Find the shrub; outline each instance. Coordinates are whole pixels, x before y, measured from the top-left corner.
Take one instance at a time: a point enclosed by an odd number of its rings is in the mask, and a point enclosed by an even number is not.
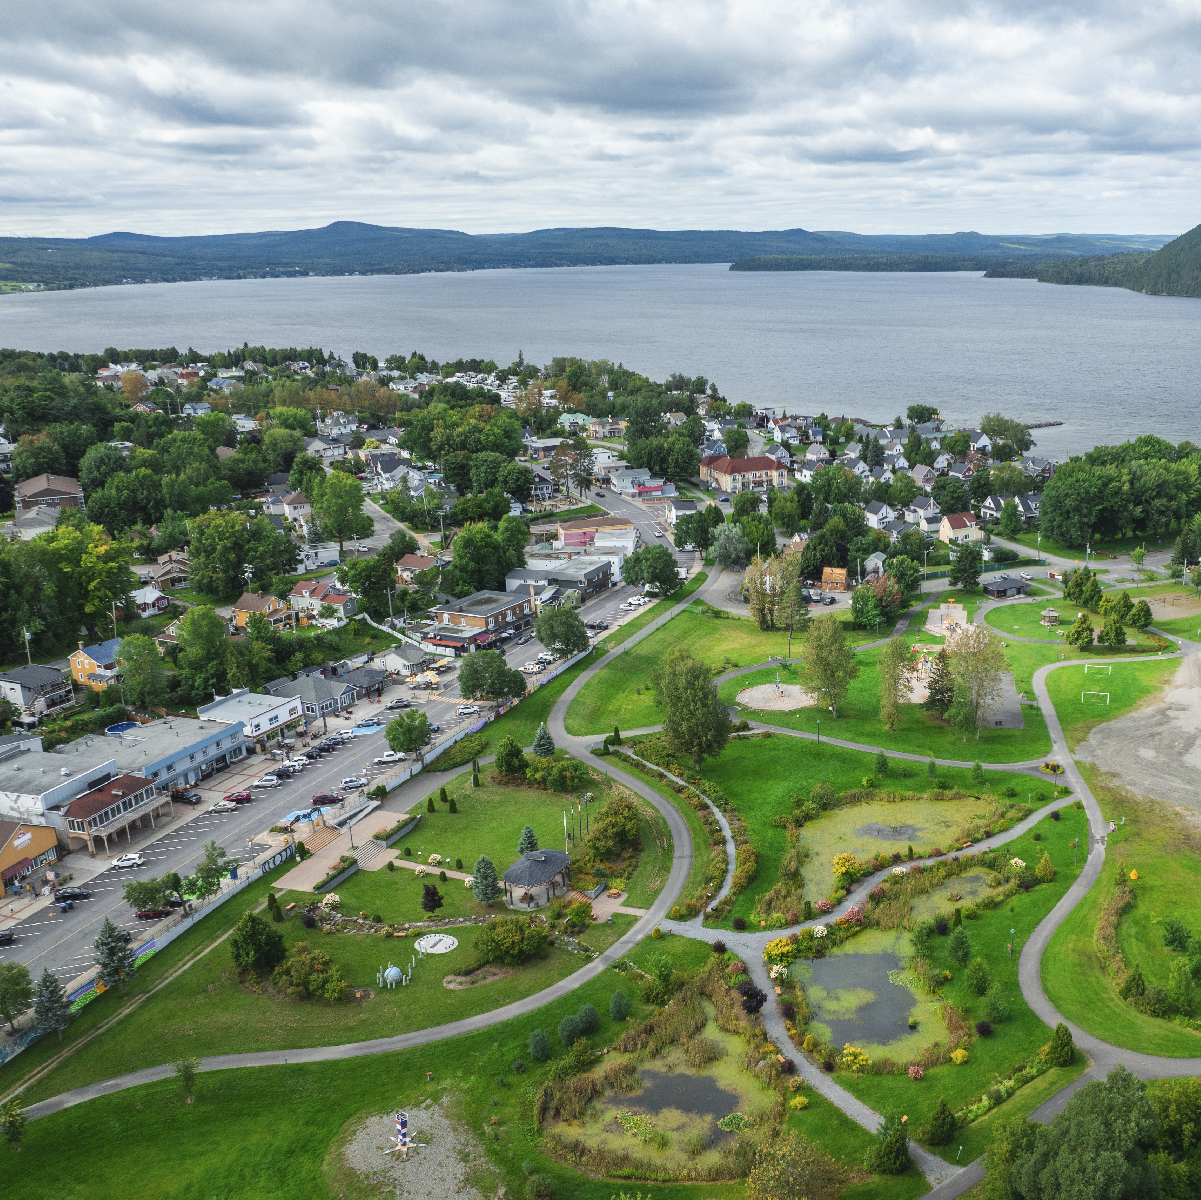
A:
[[[526,1183],[526,1193],[529,1200],[545,1200],[552,1195],[552,1183],[548,1177],[540,1173],[535,1173],[529,1177]]]
[[[941,936],[946,936],[950,930],[950,926],[948,922],[945,918],[939,918],[935,920],[935,932]]]
[[[412,851],[410,847],[406,846],[403,851],[405,858],[412,858]]]
[[[580,1023],[581,1034],[585,1036],[590,1035],[598,1030],[601,1024],[601,1018],[597,1009],[592,1004],[584,1004],[577,1012],[576,1016]]]
[[[957,1065],[962,1065],[968,1061],[968,1052],[960,1047],[951,1053],[951,1060]]]
[[[611,1019],[615,1021],[622,1021],[626,1020],[631,1010],[632,1002],[627,994],[620,990],[615,992],[611,998],[609,1009]]]
[[[831,786],[822,780],[811,789],[809,800],[820,810],[824,811],[836,806],[836,796]]]
[[[1168,992],[1159,986],[1153,985],[1147,987],[1137,1006],[1142,1011],[1154,1017],[1165,1017],[1169,1015],[1172,1009],[1171,998]]]
[[[1074,1047],[1071,1032],[1064,1023],[1060,1022],[1056,1026],[1052,1040],[1044,1049],[1043,1056],[1051,1066],[1061,1067],[1070,1065],[1073,1059]]]
[[[1055,878],[1056,870],[1048,854],[1045,850],[1035,871],[1036,878],[1041,882],[1046,883],[1050,882]]]
[[[1040,832],[1036,830],[1031,835],[1031,840],[1034,842],[1039,842],[1042,840],[1042,836]]]
[[[981,996],[985,995],[989,986],[989,976],[987,964],[982,958],[976,957],[970,964],[967,971],[967,984],[970,990],[977,995]]]
[[[301,921],[305,928],[311,929],[316,927],[317,923],[317,919],[314,913],[306,908],[301,915]]]
[[[725,942],[719,939],[711,943],[711,950],[716,955],[725,955],[727,948]]]
[[[1181,920],[1175,917],[1169,917],[1163,923],[1163,944],[1169,948],[1183,953],[1188,951],[1191,938],[1191,933]]]
[[[288,995],[296,999],[303,999],[311,996],[333,1001],[341,997],[346,987],[346,982],[337,966],[332,963],[328,954],[319,950],[313,950],[307,942],[296,942],[287,957],[274,971],[272,979],[275,984],[286,989]]]
[[[662,937],[662,933],[660,927],[656,925],[653,929],[651,934],[652,938],[657,940]]]
[[[987,1037],[991,1036],[993,1032],[993,1028],[990,1022],[986,1020],[982,1020],[975,1023],[975,1028],[978,1035],[982,1037]]]
[[[940,1097],[940,1101],[930,1123],[929,1141],[934,1145],[944,1145],[950,1142],[956,1131],[957,1125],[954,1114],[945,1097]]]
[[[427,800],[427,812],[432,813],[436,812],[436,808],[433,796],[431,795]]]
[[[1119,995],[1123,1000],[1131,1001],[1142,996],[1146,990],[1146,984],[1142,974],[1140,964],[1136,963],[1133,969],[1127,976],[1119,989]]]
[[[807,921],[813,919],[813,907],[810,900],[805,900],[803,907],[803,919]]]
[[[741,917],[734,917],[731,923],[733,928],[738,931],[746,930],[746,920]]]
[[[1056,821],[1061,821],[1061,812],[1057,809],[1052,811],[1049,815],[1051,820]]]
[[[906,1125],[900,1114],[894,1112],[885,1115],[877,1131],[876,1141],[869,1151],[867,1158],[868,1169],[876,1173],[894,1175],[904,1173],[910,1166]]]
[[[977,920],[979,915],[977,907],[970,904],[963,909],[963,918],[969,920]]]
[[[983,998],[981,1009],[984,1018],[992,1024],[997,1024],[1004,1020],[1008,1014],[1008,1004],[1002,986],[999,981],[994,981],[989,986]]]
[[[386,865],[386,869],[390,872],[394,872],[396,869],[394,860],[389,859]]]
[[[582,1024],[577,1014],[568,1014],[560,1021],[557,1032],[560,1041],[566,1046],[572,1046],[583,1034]]]
[[[963,915],[961,907],[956,907],[953,912],[952,925],[954,928],[958,928],[962,926]]]
[[[382,915],[378,914],[374,914],[372,919],[374,924],[383,924],[384,922]]]
[[[924,1078],[924,1070],[919,1064],[911,1064],[908,1068],[908,1072],[909,1078],[913,1081],[919,1081]],[[910,1022],[912,1027],[915,1022]]]
[[[888,757],[883,750],[878,750],[875,761],[875,768],[877,776],[887,776],[889,768],[889,762]]]
[[[452,797],[449,802],[448,809],[448,813],[457,813],[458,811],[456,800]],[[476,778],[478,784],[478,775]]]
[[[455,863],[455,870],[463,870],[463,860],[460,858],[456,858]]]
[[[965,929],[961,926],[952,932],[949,940],[947,949],[950,960],[960,966],[965,966],[971,959],[971,945]]]
[[[527,1044],[530,1057],[537,1062],[544,1062],[550,1058],[552,1047],[548,1035],[541,1029],[534,1029],[529,1036]]]

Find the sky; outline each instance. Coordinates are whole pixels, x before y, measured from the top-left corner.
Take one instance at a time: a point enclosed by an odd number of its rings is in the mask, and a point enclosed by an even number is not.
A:
[[[310,227],[341,219],[481,233],[563,226],[847,230],[862,232],[1067,232],[1176,234],[1201,223],[1201,0],[958,3],[953,0],[662,0],[485,0],[399,4],[394,0],[108,0],[46,0],[7,6],[0,89],[0,234],[84,237],[114,230],[174,235]]]

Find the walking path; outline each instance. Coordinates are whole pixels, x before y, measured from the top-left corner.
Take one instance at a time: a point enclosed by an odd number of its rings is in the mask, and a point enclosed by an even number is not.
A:
[[[627,954],[656,925],[711,943],[719,938],[744,957],[754,981],[770,994],[771,987],[762,958],[763,945],[780,931],[730,932],[704,928],[701,917],[687,922],[669,922],[666,916],[687,879],[692,863],[692,839],[680,811],[653,789],[605,759],[594,759],[592,764],[651,803],[667,821],[673,840],[673,860],[667,883],[643,918],[609,950],[565,979],[535,995],[487,1014],[400,1036],[344,1045],[214,1056],[203,1061],[204,1070],[336,1060],[400,1050],[475,1031],[532,1012],[600,974],[611,962]],[[1052,739],[1052,756],[1064,765],[1073,794],[1045,805],[1008,831],[977,844],[977,850],[991,849],[1022,835],[1052,809],[1082,800],[1089,820],[1090,842],[1084,870],[1026,943],[1019,956],[1019,983],[1025,1001],[1049,1026],[1064,1020],[1041,991],[1040,962],[1055,930],[1101,875],[1108,828],[1099,806],[1074,763],[1045,683],[1050,671],[1075,663],[1063,662],[1040,667],[1032,682]],[[1050,1120],[1077,1088],[1121,1065],[1144,1078],[1197,1074],[1197,1059],[1162,1058],[1114,1047],[1065,1021],[1078,1047],[1092,1058],[1091,1069],[1033,1113],[1035,1119]],[[698,598],[708,603],[724,586],[719,572],[698,593],[688,597],[585,670],[562,694],[546,721],[557,745],[582,758],[597,739],[568,736],[563,722],[567,707],[599,669],[658,629]],[[937,1200],[952,1200],[977,1184],[983,1173],[980,1161],[959,1169],[912,1143],[913,1157],[934,1189],[928,1195]],[[98,1096],[169,1077],[174,1067],[164,1064],[68,1092],[30,1107],[26,1114],[34,1119]],[[875,1130],[881,1117],[801,1056],[791,1054],[803,1078],[866,1129]],[[782,1054],[791,1045],[775,1005],[763,1008],[764,1027]],[[717,813],[727,841],[727,875],[720,895],[727,895],[734,868],[733,842],[723,816]],[[862,905],[874,881],[862,879],[842,906]],[[1036,762],[989,765],[999,769],[1028,773],[1038,768]],[[1184,655],[1201,654],[1201,645],[1170,637]],[[424,778],[400,789],[428,790],[431,781]],[[817,736],[767,725],[771,731],[798,737]],[[886,750],[890,756],[925,762],[924,757]],[[829,739],[848,748],[874,750],[878,748]],[[1138,656],[1104,661],[1132,662],[1160,656]],[[722,680],[762,667],[758,666],[727,673]],[[971,766],[950,760],[941,765]],[[471,769],[466,765],[446,777]],[[905,613],[906,624],[917,608]]]

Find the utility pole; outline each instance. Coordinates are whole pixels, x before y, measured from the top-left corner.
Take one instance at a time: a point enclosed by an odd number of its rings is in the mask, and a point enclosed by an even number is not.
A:
[[[32,666],[31,651],[31,635],[27,628],[23,627],[23,631],[27,655],[27,662]]]

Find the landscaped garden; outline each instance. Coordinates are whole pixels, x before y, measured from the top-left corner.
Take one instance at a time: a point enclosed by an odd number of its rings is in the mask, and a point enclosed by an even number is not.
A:
[[[1066,917],[1054,935],[1043,958],[1043,986],[1049,999],[1065,1017],[1109,1043],[1145,1053],[1176,1057],[1201,1057],[1201,1026],[1194,1017],[1189,1029],[1175,993],[1184,981],[1172,977],[1185,963],[1194,982],[1201,985],[1201,944],[1179,933],[1168,943],[1173,920],[1181,922],[1185,934],[1201,935],[1195,896],[1201,880],[1201,836],[1189,814],[1177,812],[1170,805],[1113,787],[1089,764],[1080,764],[1107,820],[1115,821],[1116,829],[1109,834],[1105,869],[1084,900]],[[1137,965],[1146,991],[1122,997],[1121,988]],[[1151,988],[1158,992],[1149,1009],[1144,997]]]

